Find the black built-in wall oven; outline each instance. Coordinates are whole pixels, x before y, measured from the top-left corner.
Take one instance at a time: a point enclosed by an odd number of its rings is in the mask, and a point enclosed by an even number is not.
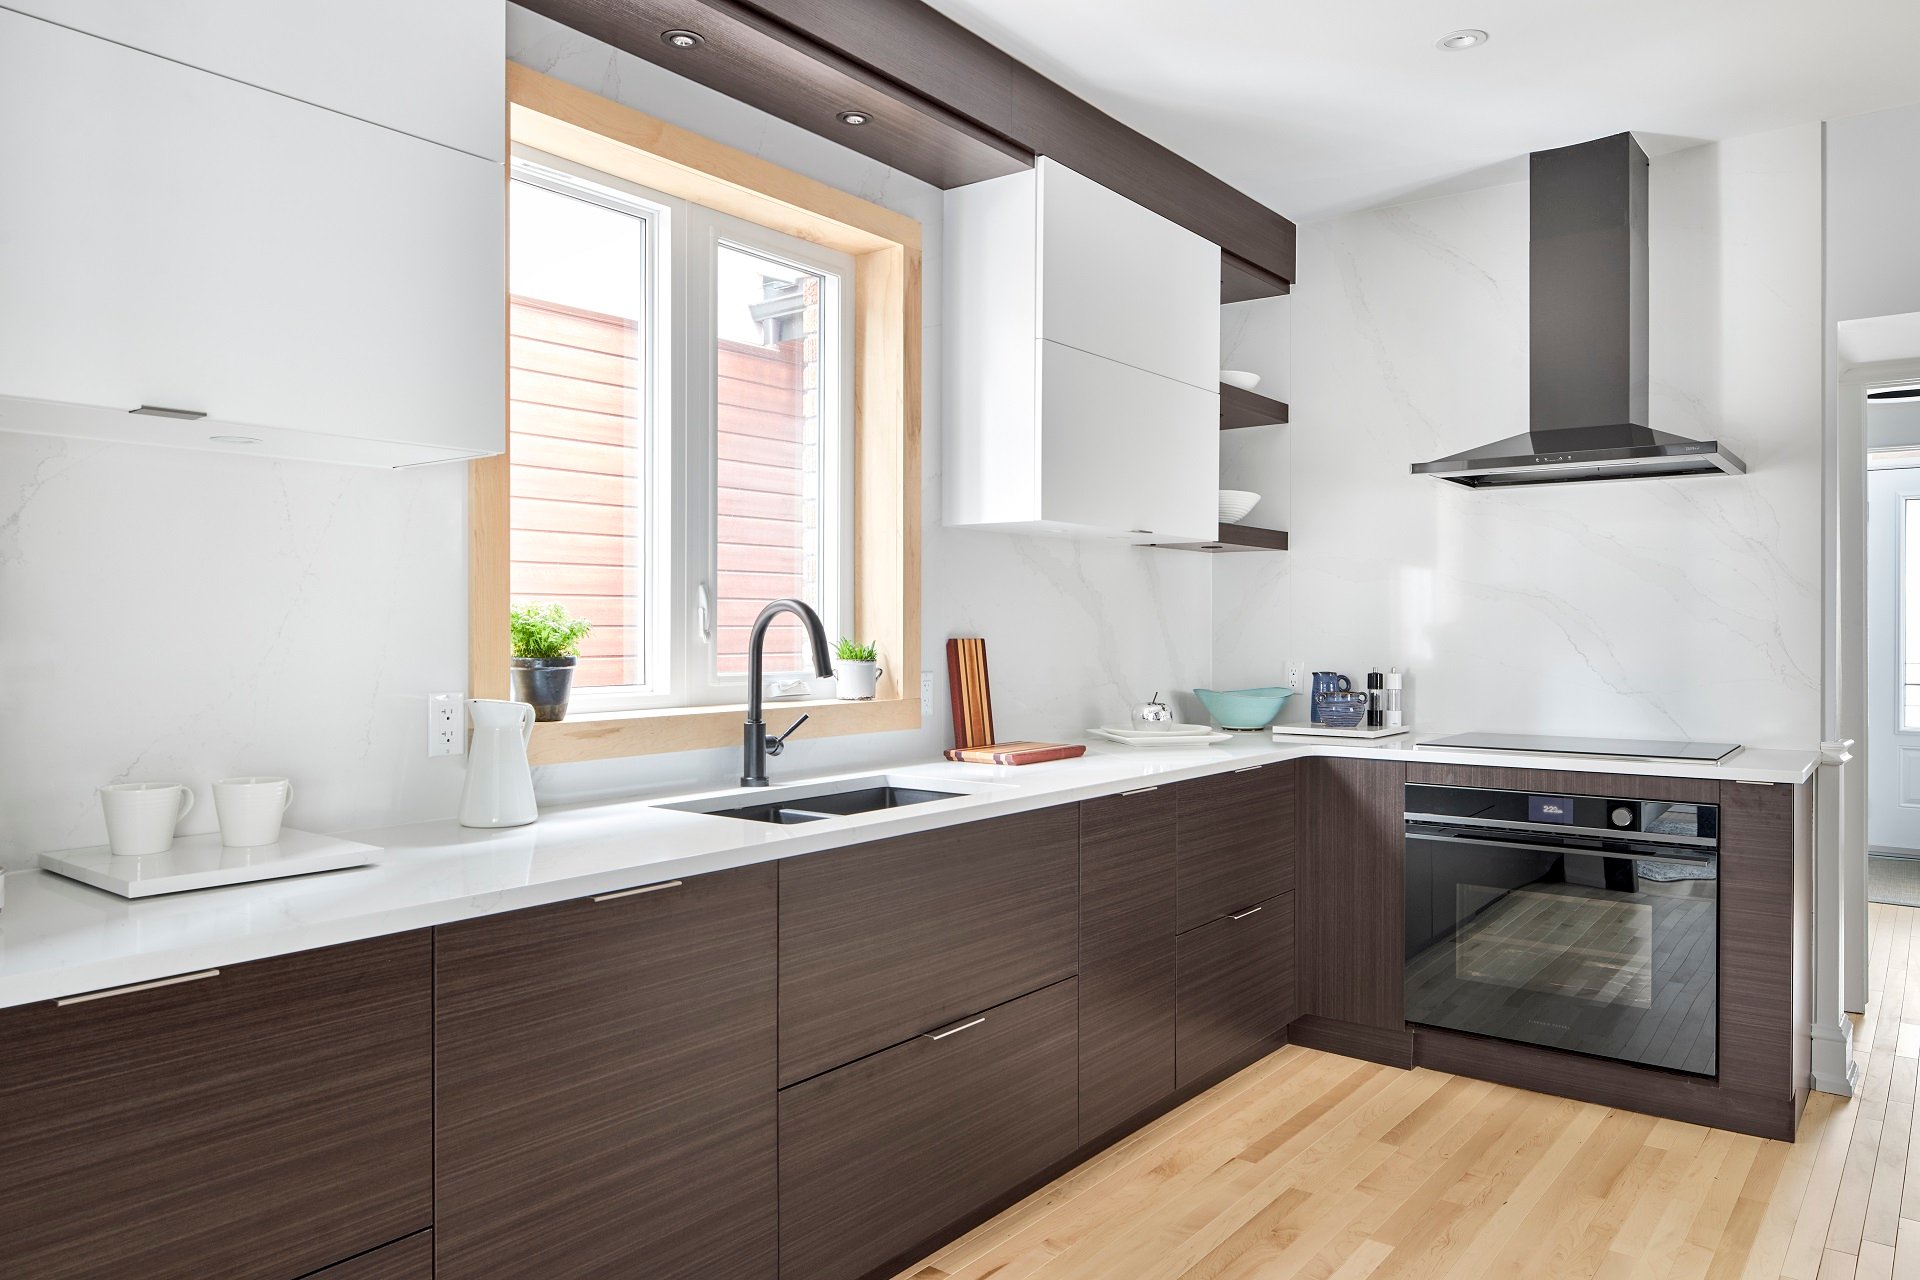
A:
[[[1713,805],[1412,784],[1405,787],[1405,1010],[1409,1022],[1707,1076],[1717,1074],[1718,952],[1718,809]]]

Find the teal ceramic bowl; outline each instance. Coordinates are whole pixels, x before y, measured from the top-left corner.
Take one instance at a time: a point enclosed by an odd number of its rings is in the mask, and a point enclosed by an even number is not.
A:
[[[1223,728],[1231,730],[1252,731],[1266,728],[1277,718],[1293,690],[1286,687],[1220,691],[1197,688],[1194,693]]]

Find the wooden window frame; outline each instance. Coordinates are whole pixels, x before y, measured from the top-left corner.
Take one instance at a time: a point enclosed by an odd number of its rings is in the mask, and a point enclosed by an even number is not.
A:
[[[920,576],[921,227],[918,221],[511,62],[507,67],[510,141],[844,252],[854,257],[854,519],[853,612],[855,633],[878,644],[885,672],[873,701],[810,700],[769,704],[783,712],[810,712],[810,737],[919,728]],[[510,698],[510,432],[506,452],[470,463],[469,682],[475,698]],[[535,764],[563,763],[735,745],[740,741],[745,704],[583,714],[536,725],[529,755]]]

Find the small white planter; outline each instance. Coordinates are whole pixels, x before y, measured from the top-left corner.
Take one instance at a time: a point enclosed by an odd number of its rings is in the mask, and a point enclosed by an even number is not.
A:
[[[836,680],[836,697],[841,700],[871,700],[876,696],[877,682],[884,670],[875,662],[861,662],[836,660],[834,664]]]

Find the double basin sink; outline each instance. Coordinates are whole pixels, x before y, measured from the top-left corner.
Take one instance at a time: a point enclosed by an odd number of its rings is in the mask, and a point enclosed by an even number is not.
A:
[[[777,825],[793,825],[987,794],[1001,789],[997,785],[939,781],[930,786],[925,779],[879,775],[788,787],[746,789],[660,806],[667,809]]]

